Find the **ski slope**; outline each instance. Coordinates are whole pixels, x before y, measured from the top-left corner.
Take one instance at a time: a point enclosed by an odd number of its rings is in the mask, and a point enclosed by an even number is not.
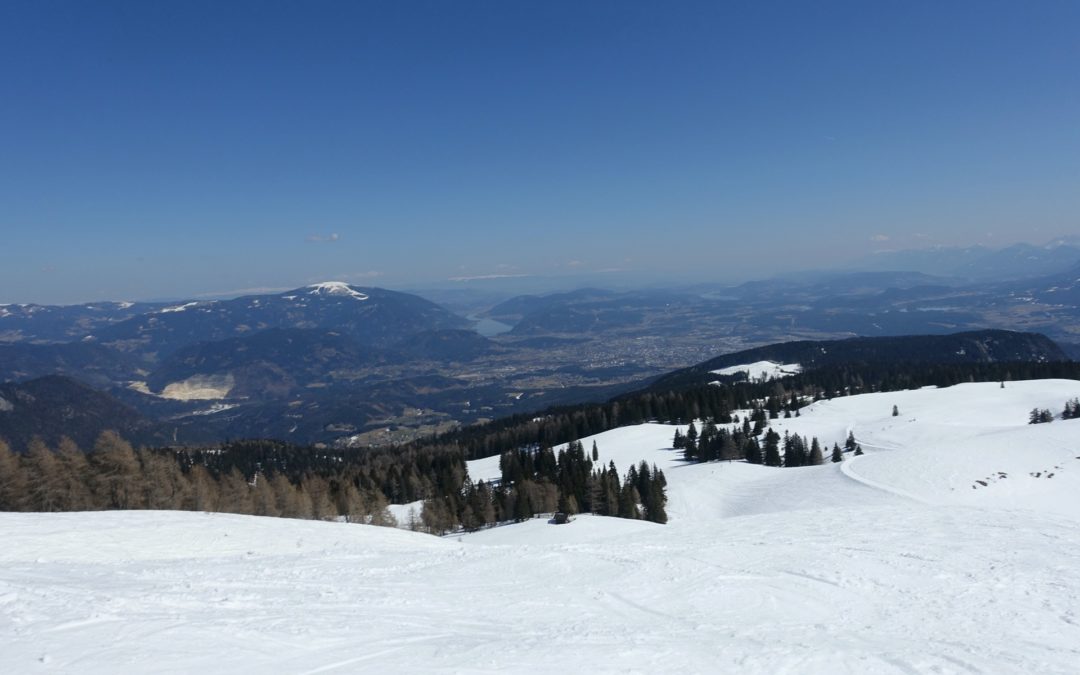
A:
[[[238,672],[299,673],[531,672],[854,673],[1076,673],[1080,658],[1080,420],[1027,426],[1027,412],[1037,406],[1058,412],[1065,400],[1080,394],[1080,381],[1042,381],[967,385],[821,401],[774,427],[834,443],[853,431],[867,453],[839,464],[784,470],[729,462],[685,466],[669,447],[675,426],[652,424],[616,429],[583,441],[622,470],[643,459],[663,469],[669,481],[669,525],[579,515],[569,526],[551,526],[544,519],[441,539],[398,529],[214,514],[130,512],[0,515],[0,673]],[[497,460],[470,462],[473,479],[498,475]],[[1000,473],[1008,475],[980,486],[974,482]],[[1054,466],[1054,478],[1031,475]]]

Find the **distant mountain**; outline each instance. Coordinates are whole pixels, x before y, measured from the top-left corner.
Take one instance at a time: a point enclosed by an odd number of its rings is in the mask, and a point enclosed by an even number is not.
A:
[[[79,305],[57,306],[30,304],[14,304],[0,305],[0,342],[65,342],[79,340],[96,333],[99,329],[167,306],[159,303],[99,302]]]
[[[120,348],[152,353],[164,356],[191,345],[241,337],[273,328],[294,328],[335,332],[363,346],[387,347],[411,335],[430,330],[468,328],[468,321],[431,302],[414,295],[376,288],[360,288],[337,282],[326,282],[275,295],[249,296],[228,300],[186,302],[127,320],[99,331],[98,342]]]
[[[544,295],[523,295],[514,297],[500,303],[482,314],[487,317],[509,324],[516,323],[528,315],[570,305],[587,303],[607,300],[617,295],[615,291],[591,288],[584,288],[568,292],[555,293]]]
[[[62,376],[48,376],[20,383],[0,384],[0,436],[17,450],[24,449],[31,439],[38,436],[53,447],[63,435],[69,437],[85,450],[89,450],[102,431],[113,430],[132,443],[163,445],[175,441],[168,427],[149,419],[105,393],[96,390],[76,380]]]
[[[760,300],[774,302],[783,299],[804,301],[824,298],[837,299],[849,299],[861,296],[873,296],[885,292],[908,291],[912,289],[949,288],[957,285],[956,280],[917,272],[903,271],[857,271],[853,272],[819,272],[784,275],[770,279],[747,282],[724,290],[714,290],[711,295],[738,299],[742,301]]]
[[[222,398],[272,399],[287,396],[294,391],[320,384],[325,386],[333,381],[333,374],[369,367],[387,358],[382,350],[363,346],[341,334],[316,330],[271,328],[249,336],[202,343],[182,348],[168,356],[145,380],[151,392],[160,393],[171,385],[181,386],[195,378],[210,381],[229,382],[228,391]]]
[[[1042,246],[1020,243],[1000,249],[994,249],[983,246],[965,247],[937,247],[925,249],[879,252],[855,266],[870,269],[909,270],[933,275],[957,277],[975,281],[1001,281],[1036,277],[1065,271],[1080,262],[1080,245],[1073,238],[1063,238]]]
[[[1039,334],[997,330],[984,330],[944,335],[923,335],[888,337],[861,337],[838,340],[785,342],[719,356],[689,368],[679,370],[657,379],[651,388],[660,389],[693,385],[723,379],[711,371],[765,361],[786,364],[800,364],[804,370],[820,367],[853,364],[938,363],[1004,362],[1017,361],[1050,362],[1070,360],[1069,356],[1049,338]]]
[[[0,382],[23,380],[55,374],[69,375],[98,386],[107,387],[115,381],[133,378],[142,363],[135,355],[118,351],[92,342],[81,341],[61,344],[38,344],[24,343],[0,344]]]
[[[671,311],[696,312],[707,310],[713,303],[695,294],[662,290],[644,290],[619,292],[591,289],[583,289],[578,291],[541,296],[521,296],[497,305],[488,312],[489,317],[514,325],[510,335],[525,336],[574,333],[587,335],[616,330],[646,330],[662,336],[668,330],[678,330],[677,326],[663,320]]]
[[[1031,283],[1025,285],[1017,284],[1017,288],[1021,293],[1026,292],[1047,304],[1058,306],[1068,306],[1074,309],[1080,309],[1080,264],[1077,265],[1063,272],[1038,279]]]

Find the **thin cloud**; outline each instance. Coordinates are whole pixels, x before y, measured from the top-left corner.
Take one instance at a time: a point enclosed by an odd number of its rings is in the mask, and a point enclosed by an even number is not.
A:
[[[890,237],[885,234],[876,234],[870,238],[871,241],[878,242],[882,242],[889,241]]]
[[[316,234],[310,235],[305,239],[309,243],[332,243],[340,241],[340,235],[337,233],[331,233],[326,235],[322,235]]]
[[[343,275],[343,278],[347,280],[360,280],[377,278],[383,276],[383,272],[374,270],[370,270],[368,271],[356,272],[354,273]]]
[[[263,295],[283,292],[291,289],[294,287],[254,287],[247,288],[217,291],[197,294],[190,296],[196,298],[210,298],[233,297],[239,297],[249,295]]]
[[[509,278],[519,278],[533,276],[528,274],[489,274],[485,275],[463,276],[451,277],[447,280],[457,282],[464,282],[480,280],[485,280]]]

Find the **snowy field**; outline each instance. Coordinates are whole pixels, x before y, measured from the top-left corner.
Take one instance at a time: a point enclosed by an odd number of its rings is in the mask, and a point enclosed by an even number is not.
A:
[[[663,468],[669,481],[668,525],[584,516],[563,527],[540,520],[442,539],[395,529],[214,514],[123,512],[83,514],[0,514],[0,673],[252,672],[319,673],[513,672],[848,673],[1075,673],[1080,671],[1080,419],[1027,426],[1027,413],[1035,406],[1059,412],[1066,399],[1080,396],[1080,381],[1044,381],[983,384],[852,397],[814,404],[797,418],[773,421],[778,430],[818,437],[830,447],[853,431],[867,453],[839,464],[785,470],[728,462],[685,466],[668,447],[675,427],[651,424],[614,430],[595,436],[602,460],[625,469],[642,458]],[[474,479],[498,475],[497,458],[470,463]]]
[[[781,364],[770,361],[761,361],[750,364],[733,366],[711,371],[711,373],[726,376],[735,375],[741,373],[746,373],[748,379],[752,381],[763,381],[781,378],[799,373],[803,370],[800,364]]]

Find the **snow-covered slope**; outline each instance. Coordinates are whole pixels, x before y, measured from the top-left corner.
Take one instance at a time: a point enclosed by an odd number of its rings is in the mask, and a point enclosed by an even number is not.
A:
[[[802,369],[801,364],[781,364],[770,361],[761,361],[748,364],[732,366],[710,371],[711,373],[726,376],[736,375],[744,372],[749,380],[754,381],[776,379],[800,373]]]
[[[1057,409],[1080,391],[1080,381],[978,385],[854,397],[816,403],[797,418],[774,421],[779,429],[814,436],[831,445],[853,429],[867,454],[838,464],[782,470],[736,463],[683,465],[668,446],[675,427],[653,424],[615,430],[595,436],[601,459],[624,469],[642,458],[663,468],[669,484],[669,525],[581,516],[565,527],[538,520],[448,539],[368,526],[184,513],[0,514],[0,672],[553,672],[1071,673],[1080,659],[1080,492],[1069,487],[1080,466],[1080,421],[1026,425],[1031,407]],[[474,478],[497,476],[497,459],[471,463]],[[970,485],[998,470],[1009,475],[974,489]],[[1029,476],[1047,464],[1058,467],[1053,478]]]

